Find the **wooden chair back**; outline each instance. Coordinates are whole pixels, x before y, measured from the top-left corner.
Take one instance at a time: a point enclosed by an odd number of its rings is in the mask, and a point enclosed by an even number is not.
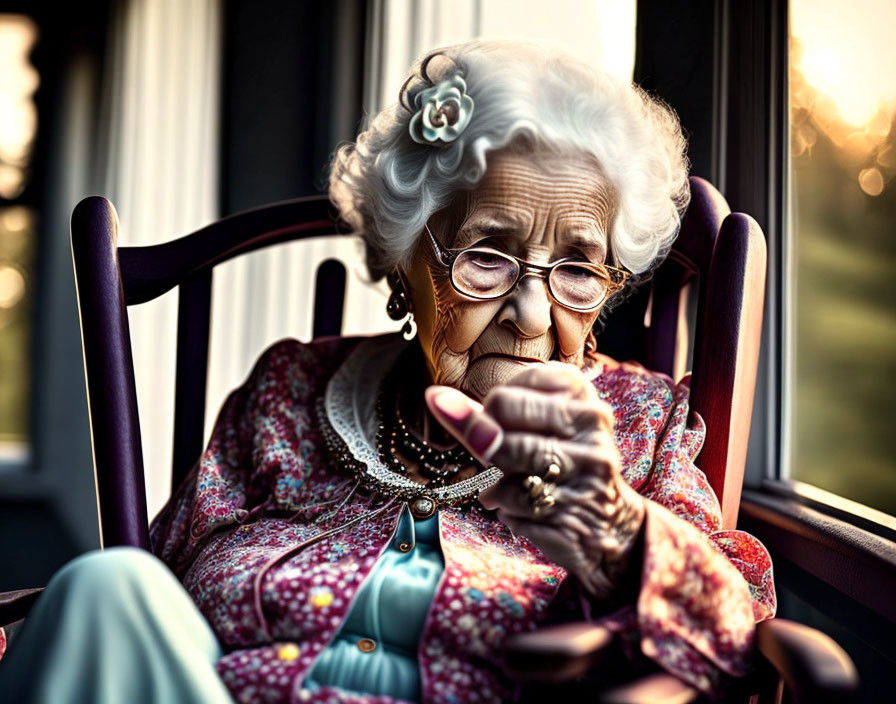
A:
[[[91,196],[78,204],[72,216],[71,235],[87,382],[90,421],[103,546],[130,545],[149,549],[149,543],[141,439],[127,307],[144,303],[178,287],[178,302],[175,407],[172,485],[177,486],[201,454],[204,423],[213,268],[220,263],[266,246],[307,238],[336,235],[338,222],[326,197],[320,196],[281,202],[227,217],[184,237],[158,245],[142,247],[118,247],[118,217],[110,200]],[[346,275],[343,264],[330,259],[318,268],[313,324],[315,336],[340,334]]]
[[[612,314],[603,335],[598,338],[598,349],[618,359],[633,359],[678,381],[684,375],[690,340],[694,340],[690,411],[699,413],[707,424],[706,439],[697,461],[721,503],[724,528],[735,528],[745,466],[761,334],[765,290],[766,248],[764,235],[754,219],[742,213],[732,213],[722,195],[704,179],[691,177],[691,199],[679,234],[668,257],[654,273],[650,285]],[[688,330],[688,296],[696,296],[695,330]]]

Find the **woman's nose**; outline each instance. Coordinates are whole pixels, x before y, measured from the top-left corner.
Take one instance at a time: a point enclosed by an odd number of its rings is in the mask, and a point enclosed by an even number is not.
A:
[[[542,278],[535,276],[526,276],[519,283],[515,290],[508,295],[499,313],[499,323],[503,325],[511,325],[516,328],[523,337],[535,337],[545,334],[551,327],[551,303],[547,290],[546,281]]]

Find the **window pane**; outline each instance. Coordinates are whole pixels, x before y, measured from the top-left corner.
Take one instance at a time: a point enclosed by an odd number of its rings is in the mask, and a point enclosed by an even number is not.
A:
[[[37,37],[36,25],[27,16],[0,14],[0,113],[0,460],[22,461],[26,455],[28,435],[29,351],[32,282],[31,277],[35,218],[34,211],[18,202],[27,186],[31,156],[37,121],[36,108],[32,98],[40,78],[28,59]]]
[[[896,405],[896,138],[896,47],[891,30],[896,24],[896,5],[890,0],[846,4],[837,0],[793,0],[791,7],[791,59],[790,74],[793,242],[791,269],[793,355],[792,380],[791,476],[889,513],[896,514],[896,427],[892,415]]]
[[[27,409],[29,368],[28,357],[31,307],[29,277],[32,253],[34,222],[32,211],[22,206],[0,208],[0,378],[4,379],[0,387],[0,460],[17,454],[13,446],[23,443],[27,438]]]

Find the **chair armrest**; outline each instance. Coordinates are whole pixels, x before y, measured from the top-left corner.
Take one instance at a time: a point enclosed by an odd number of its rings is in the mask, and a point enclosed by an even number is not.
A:
[[[785,619],[775,618],[760,623],[757,627],[757,643],[760,653],[777,671],[789,690],[795,695],[798,701],[850,702],[854,700],[858,691],[858,678],[856,670],[849,656],[834,640],[817,630]]]
[[[602,692],[597,696],[597,703],[602,704],[689,704],[698,700],[700,692],[673,675],[664,672],[660,672],[642,677],[632,682],[617,686]]]
[[[583,676],[608,653],[613,642],[613,633],[602,626],[585,621],[542,628],[536,631],[522,633],[509,637],[505,645],[505,670],[513,677],[520,680],[547,682],[561,682],[575,679]]]
[[[11,624],[24,618],[40,594],[44,590],[41,588],[36,588],[6,592],[0,592],[0,626],[5,626]]]
[[[602,626],[585,621],[549,627],[512,636],[506,641],[505,670],[517,680],[559,684],[585,676],[591,668],[610,656],[614,640],[613,633]],[[669,673],[655,673],[609,689],[594,692],[594,701],[609,704],[685,704],[695,701],[699,695],[697,691]]]

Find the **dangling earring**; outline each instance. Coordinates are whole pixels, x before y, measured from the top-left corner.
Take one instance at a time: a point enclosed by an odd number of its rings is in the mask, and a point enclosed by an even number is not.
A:
[[[407,341],[413,340],[417,333],[417,326],[412,312],[409,312],[407,319],[401,329],[403,338]]]
[[[416,336],[417,326],[411,308],[411,304],[403,281],[397,270],[394,270],[386,277],[391,289],[391,293],[386,306],[388,316],[393,320],[405,320],[401,330],[404,339],[410,341]]]

